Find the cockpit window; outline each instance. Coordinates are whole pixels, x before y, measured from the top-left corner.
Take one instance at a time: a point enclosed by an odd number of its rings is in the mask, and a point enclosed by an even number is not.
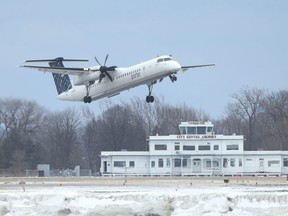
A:
[[[159,58],[157,61],[157,63],[165,61],[168,61],[173,60],[169,57],[165,57],[167,58]]]

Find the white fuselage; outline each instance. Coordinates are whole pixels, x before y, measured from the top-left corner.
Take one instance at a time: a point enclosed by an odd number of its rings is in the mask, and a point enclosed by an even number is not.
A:
[[[99,83],[97,79],[94,84],[90,85],[89,90],[89,96],[91,96],[92,100],[97,100],[106,97],[111,97],[118,94],[123,91],[141,85],[145,84],[149,84],[154,81],[176,73],[182,68],[179,63],[173,60],[172,60],[170,56],[161,56],[156,58],[155,58],[127,68],[116,68],[115,71],[109,72],[113,79],[113,82],[110,81],[107,76]],[[83,99],[87,94],[86,85],[74,85],[72,89],[69,90],[58,95],[57,98],[61,100],[74,101],[83,101]],[[92,72],[98,74],[100,72]]]

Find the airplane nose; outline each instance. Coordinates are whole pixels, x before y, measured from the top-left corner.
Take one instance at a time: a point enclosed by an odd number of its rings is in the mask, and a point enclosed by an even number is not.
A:
[[[174,61],[174,65],[175,71],[176,72],[180,70],[181,70],[181,65],[176,61]]]

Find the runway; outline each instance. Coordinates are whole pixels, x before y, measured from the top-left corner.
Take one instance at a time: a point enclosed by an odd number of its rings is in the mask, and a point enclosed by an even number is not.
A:
[[[112,178],[92,177],[90,178],[0,178],[0,215],[10,216],[37,215],[106,215],[120,215],[142,216],[199,215],[211,216],[220,215],[240,215],[244,216],[259,215],[287,215],[288,209],[288,183],[286,178],[278,177],[232,177],[228,178],[224,177],[198,177],[184,178],[180,177],[152,178]],[[24,189],[19,183],[25,181]]]

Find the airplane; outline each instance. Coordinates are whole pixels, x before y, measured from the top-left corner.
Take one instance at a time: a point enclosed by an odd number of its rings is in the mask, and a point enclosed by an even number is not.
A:
[[[129,67],[105,66],[109,55],[107,54],[103,65],[102,66],[96,57],[95,58],[96,62],[100,65],[84,68],[68,67],[64,67],[63,62],[86,62],[89,60],[75,59],[67,59],[60,57],[53,59],[27,60],[22,63],[24,64],[19,66],[20,67],[36,69],[40,71],[52,73],[58,94],[57,98],[66,101],[82,101],[85,103],[89,103],[107,97],[109,98],[120,94],[120,92],[142,85],[148,85],[148,95],[146,98],[146,103],[153,103],[154,101],[152,94],[153,85],[157,83],[157,81],[161,82],[165,77],[169,77],[173,83],[177,80],[176,74],[180,71],[186,71],[191,68],[213,66],[216,64],[209,64],[189,66],[182,66],[176,61],[172,59],[171,55],[163,55]],[[38,63],[41,62],[48,62],[49,66],[43,66],[27,65],[27,63]],[[72,75],[76,76],[74,80],[70,81],[69,75]]]

